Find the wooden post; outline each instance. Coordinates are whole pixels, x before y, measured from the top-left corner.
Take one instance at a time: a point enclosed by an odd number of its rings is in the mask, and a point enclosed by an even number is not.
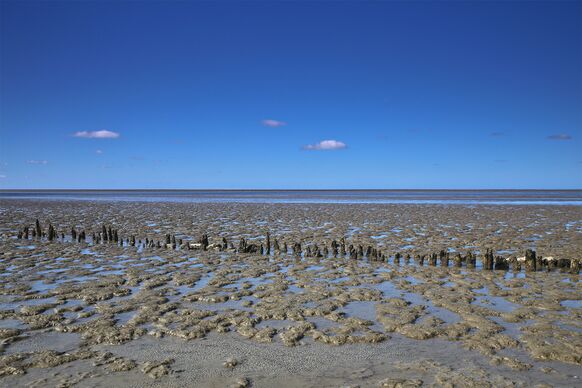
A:
[[[525,255],[525,270],[529,272],[536,271],[536,252],[530,249],[527,249]]]
[[[269,231],[267,231],[266,236],[266,255],[270,255],[271,247],[270,235]]]

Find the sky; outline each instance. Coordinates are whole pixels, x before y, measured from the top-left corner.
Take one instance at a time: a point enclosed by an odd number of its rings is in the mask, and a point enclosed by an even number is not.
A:
[[[0,188],[161,189],[234,188],[262,189],[537,188],[582,189],[582,1],[458,2],[156,2],[0,1]]]

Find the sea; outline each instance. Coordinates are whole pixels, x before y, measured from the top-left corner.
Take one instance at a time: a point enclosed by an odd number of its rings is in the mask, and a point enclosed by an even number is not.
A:
[[[300,203],[343,204],[439,204],[462,205],[529,205],[582,206],[582,190],[0,190],[0,199],[40,200],[103,201],[168,202],[203,203]]]

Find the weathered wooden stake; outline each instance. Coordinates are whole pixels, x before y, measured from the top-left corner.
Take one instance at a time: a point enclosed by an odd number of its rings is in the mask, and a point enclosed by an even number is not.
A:
[[[536,252],[530,249],[527,249],[525,255],[525,270],[528,272],[536,271]]]

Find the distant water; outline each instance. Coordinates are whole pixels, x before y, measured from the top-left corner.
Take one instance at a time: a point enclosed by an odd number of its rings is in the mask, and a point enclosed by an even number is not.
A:
[[[450,204],[473,205],[480,204],[503,205],[569,205],[582,206],[582,190],[103,190],[54,190],[24,191],[0,190],[0,199],[27,199],[60,200],[105,201],[187,202],[196,203],[315,203],[369,204]]]

